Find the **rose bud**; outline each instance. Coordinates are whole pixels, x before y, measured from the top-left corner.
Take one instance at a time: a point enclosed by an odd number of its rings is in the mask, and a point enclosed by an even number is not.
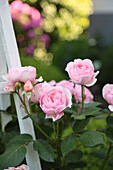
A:
[[[31,92],[33,90],[33,86],[31,82],[29,80],[27,81],[26,82],[24,86],[24,90],[27,92]]]

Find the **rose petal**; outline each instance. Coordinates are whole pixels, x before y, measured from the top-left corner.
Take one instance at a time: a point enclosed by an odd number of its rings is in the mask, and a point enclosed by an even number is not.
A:
[[[113,105],[110,105],[108,106],[109,110],[113,112]]]

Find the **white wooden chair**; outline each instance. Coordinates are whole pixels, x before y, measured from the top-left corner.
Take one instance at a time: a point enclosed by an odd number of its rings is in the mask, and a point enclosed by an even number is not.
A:
[[[4,93],[3,90],[4,87],[6,83],[2,78],[3,75],[7,74],[7,68],[9,69],[13,67],[21,67],[21,64],[18,51],[17,45],[13,28],[10,12],[9,7],[8,0],[0,0],[0,110],[6,110],[10,105],[10,95]],[[17,112],[17,114],[20,130],[21,133],[27,133],[31,135],[35,141],[35,135],[33,125],[31,119],[27,118],[29,119],[22,120],[22,118],[27,114],[23,111],[25,110],[21,107],[20,108],[21,103],[16,94],[14,94],[14,99]],[[39,159],[38,152],[34,151],[32,144],[29,144],[27,147],[26,161],[28,166],[30,167],[30,170],[41,170],[40,160]],[[1,113],[2,125],[2,129],[3,131],[5,126],[12,118],[12,117],[3,113]]]

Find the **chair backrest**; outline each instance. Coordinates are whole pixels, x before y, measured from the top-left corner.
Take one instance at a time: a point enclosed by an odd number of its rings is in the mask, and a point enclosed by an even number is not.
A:
[[[19,54],[16,41],[12,23],[9,7],[8,0],[0,0],[0,109],[2,110],[6,110],[10,105],[10,96],[7,94],[3,93],[3,89],[5,84],[6,84],[1,77],[7,73],[7,68],[9,69],[13,67],[21,67],[21,63],[20,61]],[[14,94],[14,99],[17,112],[17,114],[20,130],[21,133],[27,133],[31,135],[35,141],[35,137],[34,128],[31,119],[27,118],[29,119],[22,120],[22,119],[26,114],[23,108],[19,106],[21,105],[21,103],[16,94]],[[27,151],[26,158],[27,164],[30,168],[30,170],[41,170],[40,160],[39,159],[38,152],[35,152],[31,143],[27,147]],[[11,116],[7,115],[6,115],[2,113],[2,130],[4,130],[5,125],[12,119]]]

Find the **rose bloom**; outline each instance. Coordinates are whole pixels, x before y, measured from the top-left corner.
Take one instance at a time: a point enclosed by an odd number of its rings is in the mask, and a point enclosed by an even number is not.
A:
[[[46,118],[52,118],[54,122],[55,121],[58,119],[59,119],[64,115],[64,111],[67,107],[71,107],[72,103],[71,101],[72,97],[70,91],[67,89],[60,86],[55,86],[57,87],[51,86],[47,83],[44,83],[43,86],[43,94],[40,100],[40,105],[42,109],[46,114]]]
[[[74,97],[76,101],[76,103],[82,103],[82,98],[81,85],[76,85],[74,89]],[[84,89],[84,94],[85,96],[84,103],[88,103],[93,102],[93,96],[89,90],[89,88],[88,90],[85,86]]]
[[[16,168],[14,167],[10,167],[7,169],[3,169],[6,170],[29,170],[29,167],[26,165],[24,164]]]
[[[68,73],[70,78],[74,83],[82,85],[90,86],[94,85],[97,80],[95,77],[98,75],[99,71],[98,70],[95,74],[94,72],[94,68],[91,60],[87,59],[82,60],[80,59],[75,59],[74,62],[69,62],[67,65],[66,69],[65,69]]]
[[[9,84],[14,85],[16,85],[14,84],[18,81],[21,82],[25,82],[29,80],[30,81],[32,82],[35,81],[36,75],[36,68],[35,68],[31,66],[28,66],[24,67],[16,67],[9,69],[8,76],[3,78],[8,81]]]
[[[45,87],[44,84],[48,85],[47,84],[46,80],[44,83],[40,83],[36,85],[35,85],[31,94],[31,101],[35,103],[39,103],[39,99],[40,100],[45,88],[43,87]],[[53,80],[48,83],[50,86],[54,86],[56,84],[55,80]],[[40,82],[43,80],[40,81],[39,80],[40,78],[38,79],[39,83]],[[36,81],[35,83],[37,83],[37,80]]]
[[[35,103],[39,103],[39,101],[43,93],[43,91],[42,84],[44,83],[40,83],[36,85],[35,85],[31,94],[31,101]]]
[[[73,96],[74,92],[73,94],[74,87],[73,89],[74,84],[72,82],[65,80],[63,80],[61,81],[55,85],[57,86],[61,86],[68,89],[71,93]]]
[[[107,107],[112,111],[113,111],[113,84],[106,84],[103,88],[102,92],[103,96],[103,98],[109,103],[107,104],[111,104]]]

